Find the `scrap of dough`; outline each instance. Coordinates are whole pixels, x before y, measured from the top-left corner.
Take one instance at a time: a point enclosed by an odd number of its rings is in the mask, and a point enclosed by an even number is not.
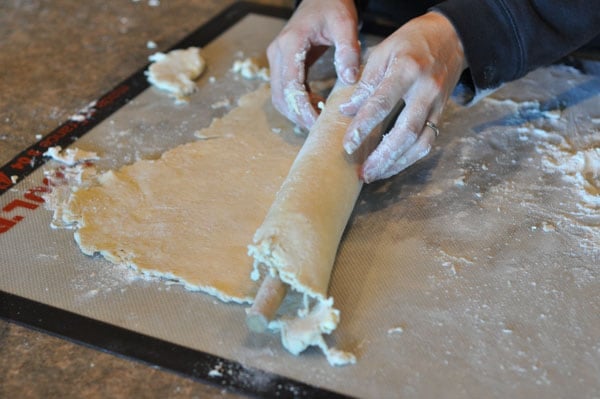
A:
[[[45,201],[45,208],[53,211],[52,220],[50,224],[52,228],[74,228],[73,224],[65,223],[63,219],[65,205],[72,194],[72,188],[82,188],[89,185],[95,179],[97,172],[96,167],[92,164],[86,162],[77,164],[72,166],[61,166],[57,168],[44,170],[44,176],[52,190],[41,194]]]
[[[293,141],[272,133],[268,118],[281,118],[275,122],[282,126],[289,125],[271,106],[268,86],[239,99],[239,106],[220,119],[215,119],[209,127],[199,132],[202,136],[212,138],[183,145],[166,152],[157,160],[142,160],[118,170],[101,174],[96,185],[73,192],[62,217],[66,223],[76,223],[75,237],[82,251],[87,254],[99,253],[112,262],[133,267],[146,274],[166,277],[183,283],[188,289],[204,291],[226,301],[251,302],[257,290],[256,283],[248,278],[253,266],[246,253],[246,243],[262,221],[298,150],[300,140]]]
[[[80,163],[92,160],[97,160],[99,159],[98,155],[94,152],[82,150],[77,148],[68,148],[63,151],[60,146],[55,146],[47,149],[47,150],[43,155],[68,166],[73,166]]]
[[[194,81],[201,75],[204,70],[206,65],[205,60],[201,57],[199,48],[195,47],[189,47],[191,48],[174,50],[166,54],[158,52],[150,56],[149,60],[153,62],[146,72],[148,81],[157,88],[167,91],[175,98],[177,102],[186,102],[187,96],[194,92],[196,88]]]
[[[272,321],[269,326],[273,330],[281,332],[281,337],[283,346],[294,355],[298,355],[303,351],[310,346],[316,346],[320,348],[325,355],[329,363],[333,366],[339,366],[356,363],[356,357],[351,353],[328,347],[323,337],[323,334],[331,334],[336,328],[339,322],[340,311],[333,308],[333,297],[326,300],[319,302],[306,314],[300,314],[295,318],[283,318]]]
[[[234,61],[231,71],[239,74],[246,79],[260,79],[266,81],[270,81],[270,72],[268,68],[264,67],[260,67],[256,60],[249,58],[242,61],[238,60]]]
[[[283,344],[291,353],[297,353],[312,345],[320,347],[332,365],[355,363],[355,358],[352,354],[327,348],[322,337],[323,333],[331,333],[338,325],[339,311],[333,308],[333,299],[327,297],[327,290],[339,243],[362,186],[362,181],[359,177],[358,168],[365,154],[364,150],[359,151],[352,158],[343,151],[342,141],[350,119],[339,112],[339,105],[348,99],[354,88],[338,84],[327,101],[327,105],[311,130],[262,226],[256,231],[253,245],[249,245],[249,253],[254,259],[253,278],[257,279],[262,271],[278,277],[295,290],[305,295],[306,308],[300,311],[298,319],[289,321],[281,320],[272,322],[271,326],[281,331]],[[309,301],[317,303],[309,310]]]

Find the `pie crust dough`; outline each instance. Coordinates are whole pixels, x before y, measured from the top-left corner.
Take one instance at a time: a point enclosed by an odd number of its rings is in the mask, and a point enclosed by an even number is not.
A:
[[[252,261],[247,255],[247,244],[262,221],[298,150],[301,140],[289,140],[272,132],[268,120],[275,118],[278,125],[292,127],[271,107],[269,87],[264,86],[257,91],[243,96],[239,101],[239,106],[197,134],[207,139],[183,145],[166,152],[157,160],[142,160],[117,170],[100,174],[96,185],[73,192],[62,213],[63,221],[76,227],[75,238],[82,251],[89,255],[99,253],[112,262],[133,267],[145,274],[164,277],[181,282],[189,289],[204,291],[226,301],[251,303],[257,289],[257,283],[251,280]]]
[[[332,366],[356,362],[353,354],[328,347],[323,337],[337,328],[340,314],[327,294],[330,277],[340,239],[362,186],[358,173],[359,159],[343,152],[342,139],[350,119],[339,112],[339,105],[350,96],[353,87],[337,86],[299,153],[300,138],[290,135],[275,134],[269,122],[292,129],[271,107],[269,89],[266,85],[240,99],[239,106],[197,134],[208,139],[182,145],[166,152],[157,160],[144,160],[98,175],[96,184],[87,184],[74,191],[60,214],[65,224],[76,227],[75,238],[85,255],[99,253],[112,262],[132,267],[143,273],[179,281],[189,289],[203,291],[226,301],[250,304],[257,293],[260,270],[279,278],[296,292],[287,296],[295,299],[292,313],[283,313],[268,326],[281,333],[283,345],[294,355],[311,346],[319,346]],[[254,243],[246,248],[254,232]]]

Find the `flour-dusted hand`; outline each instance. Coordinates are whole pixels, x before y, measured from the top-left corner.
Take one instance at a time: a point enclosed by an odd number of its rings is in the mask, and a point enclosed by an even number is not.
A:
[[[403,101],[405,105],[394,125],[363,165],[362,176],[365,183],[393,176],[429,153],[436,134],[435,126],[446,102],[466,65],[462,45],[451,23],[441,14],[430,12],[408,22],[374,48],[369,54],[363,73],[355,91],[348,102],[339,107],[344,114],[354,116],[344,139],[344,147],[347,153],[353,153],[376,126],[388,116],[399,102]],[[427,120],[434,124],[432,128],[426,125]]]
[[[307,69],[328,47],[335,46],[334,61],[338,77],[348,84],[355,83],[358,75],[360,58],[360,46],[358,41],[357,12],[353,0],[304,0],[284,28],[267,49],[271,75],[272,100],[275,107],[284,115],[295,123],[305,128],[310,128],[314,123],[318,115],[315,106],[320,99],[313,97],[307,88],[306,79]]]

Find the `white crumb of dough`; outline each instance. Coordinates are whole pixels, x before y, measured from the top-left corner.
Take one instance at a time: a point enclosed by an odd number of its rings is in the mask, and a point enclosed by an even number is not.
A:
[[[390,335],[400,334],[404,332],[404,328],[400,326],[395,326],[397,327],[393,327],[387,330],[387,334]]]
[[[542,221],[542,230],[545,232],[554,232],[556,231],[556,227],[553,223],[544,221],[543,223]]]
[[[55,146],[49,148],[43,155],[66,165],[71,166],[75,165],[79,163],[92,160],[96,160],[100,159],[98,155],[94,152],[82,150],[77,148],[68,148],[64,150],[59,146]]]
[[[96,101],[93,101],[81,109],[75,114],[70,116],[68,120],[75,122],[82,122],[86,120],[92,116],[95,112]]]
[[[454,185],[457,186],[465,186],[465,176],[460,176],[460,177],[454,180]]]
[[[149,59],[152,63],[146,72],[147,79],[154,86],[169,93],[175,98],[177,102],[186,102],[187,97],[196,90],[196,85],[194,81],[200,76],[205,69],[206,63],[200,53],[200,49],[196,47],[191,47],[186,49],[177,49],[165,54],[165,53],[158,52],[150,56]]]
[[[208,376],[211,377],[216,378],[223,377],[223,367],[222,363],[218,363],[215,367],[208,372]]]
[[[221,377],[224,375],[219,371],[214,369],[209,371],[208,376],[211,377],[215,378],[217,377]]]
[[[211,108],[214,109],[223,108],[227,108],[231,106],[231,101],[227,98],[220,101],[214,102],[216,103],[211,104]]]
[[[146,47],[149,49],[156,49],[157,47],[157,46],[156,42],[155,42],[151,40],[149,40],[148,42],[147,40]]]
[[[339,310],[333,308],[333,298],[329,298],[317,302],[312,309],[303,309],[298,312],[298,317],[289,319],[276,319],[269,324],[270,329],[280,332],[283,346],[291,353],[296,356],[311,346],[315,346],[319,347],[326,357],[331,366],[339,366],[356,363],[356,358],[354,354],[334,348],[328,346],[323,337],[323,334],[331,334],[336,328],[339,322]]]
[[[18,182],[18,176],[16,175],[12,175],[11,178],[12,183],[15,184]]]
[[[325,107],[325,103],[323,101],[319,101],[317,105],[317,107],[319,110],[323,110]]]
[[[251,80],[252,79],[260,79],[264,81],[270,81],[270,74],[269,69],[265,67],[261,67],[255,59],[251,58],[247,58],[244,60],[238,60],[234,61],[232,68],[231,67],[232,72],[236,73],[242,76],[243,78]]]
[[[75,114],[70,117],[70,120],[76,122],[81,122],[85,121],[86,117],[83,115],[79,114]]]

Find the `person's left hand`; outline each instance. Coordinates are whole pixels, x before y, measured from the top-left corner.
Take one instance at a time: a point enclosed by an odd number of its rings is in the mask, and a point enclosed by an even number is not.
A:
[[[360,57],[360,46],[358,40],[357,11],[353,0],[304,0],[283,29],[269,46],[267,52],[271,75],[272,102],[276,109],[297,125],[310,130],[318,116],[317,105],[322,98],[310,92],[307,82],[307,72],[312,63],[330,46],[335,46],[334,63],[338,78],[347,84],[355,83],[358,76]]]
[[[435,125],[439,119],[445,104],[466,65],[462,44],[450,22],[440,13],[430,12],[408,22],[374,48],[369,55],[360,80],[349,101],[340,106],[341,113],[354,117],[344,139],[344,149],[350,154],[357,150],[372,130],[388,116],[399,102],[403,101],[405,105],[391,130],[385,135],[375,150],[369,155],[362,168],[362,179],[367,183],[395,175],[429,153],[432,144],[437,134]],[[434,127],[426,126],[428,120]]]

